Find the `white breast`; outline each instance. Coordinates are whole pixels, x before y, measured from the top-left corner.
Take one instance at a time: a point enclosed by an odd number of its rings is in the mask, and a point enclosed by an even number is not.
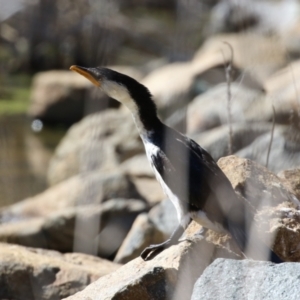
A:
[[[152,162],[152,155],[157,155],[159,148],[149,141],[143,137],[142,138],[144,144],[146,152],[146,154],[157,179],[161,186],[165,194],[172,202],[176,209],[179,222],[184,218],[185,213],[180,200],[179,199],[170,189],[164,181],[160,174],[159,173],[156,169]]]

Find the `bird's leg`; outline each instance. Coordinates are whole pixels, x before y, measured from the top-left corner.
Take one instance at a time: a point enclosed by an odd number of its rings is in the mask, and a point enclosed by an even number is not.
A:
[[[149,260],[153,259],[153,258],[165,249],[173,245],[177,244],[179,238],[183,233],[185,229],[179,224],[172,234],[169,239],[168,239],[164,242],[160,244],[152,245],[149,246],[144,249],[141,254],[142,259],[146,261]]]
[[[165,249],[169,247],[178,243],[178,240],[181,236],[191,221],[191,218],[187,215],[180,223],[171,235],[169,239],[162,243],[161,244],[151,245],[150,246],[145,248],[140,255],[142,259],[146,261],[152,259]]]
[[[202,240],[205,236],[206,233],[208,229],[204,227],[202,227],[193,235],[193,239],[192,239],[188,237],[183,237],[179,239],[179,242],[186,241],[192,242],[195,238],[198,240]]]

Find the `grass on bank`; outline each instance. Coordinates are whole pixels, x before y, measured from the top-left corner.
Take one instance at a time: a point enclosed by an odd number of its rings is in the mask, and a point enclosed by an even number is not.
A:
[[[31,79],[29,75],[16,75],[3,78],[1,75],[0,82],[0,115],[6,115],[19,114],[26,113],[29,105],[30,89],[30,85]]]

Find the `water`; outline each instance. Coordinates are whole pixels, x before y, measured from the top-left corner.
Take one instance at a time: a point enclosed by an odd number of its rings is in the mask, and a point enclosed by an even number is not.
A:
[[[50,158],[54,150],[64,133],[61,129],[56,130],[48,128],[44,128],[39,132],[34,132],[31,128],[31,121],[24,115],[16,116],[0,116],[0,207],[5,206],[35,195],[43,191],[47,188],[47,170]]]

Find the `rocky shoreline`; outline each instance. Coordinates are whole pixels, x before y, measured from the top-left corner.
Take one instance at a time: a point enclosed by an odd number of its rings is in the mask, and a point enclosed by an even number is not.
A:
[[[2,221],[0,228],[0,250],[3,273],[1,284],[2,288],[0,294],[1,298],[32,299],[60,299],[81,290],[95,280],[92,285],[67,299],[142,299],[189,299],[194,292],[196,298],[200,296],[194,290],[203,283],[210,269],[209,265],[216,260],[216,264],[232,264],[232,268],[239,264],[241,257],[230,244],[230,237],[218,235],[210,230],[202,237],[196,234],[202,228],[193,222],[186,232],[184,241],[164,251],[151,261],[145,262],[138,256],[146,245],[162,242],[171,232],[177,223],[175,210],[169,200],[164,200],[156,204],[143,200],[116,198],[108,200],[98,198],[99,204],[84,203],[76,202],[80,193],[74,189],[77,184],[69,186],[66,193],[53,192],[51,197],[45,193],[1,210],[0,214]],[[300,253],[297,249],[300,241],[300,222],[299,201],[296,197],[299,193],[299,185],[294,181],[299,182],[299,171],[282,173],[280,178],[264,167],[247,159],[243,159],[235,156],[221,158],[218,163],[231,182],[242,201],[247,201],[257,209],[256,219],[258,231],[266,240],[273,239],[273,250],[286,262],[299,262]],[[250,274],[256,267],[270,269],[270,263],[243,260]],[[93,254],[110,259],[114,258],[114,263],[107,260],[86,254],[70,253],[75,250]],[[112,177],[115,186],[120,183]],[[46,202],[50,205],[46,211]],[[131,193],[138,193],[133,188]],[[14,289],[16,282],[19,288]],[[103,190],[109,191],[104,185]],[[128,196],[133,195],[127,190]],[[72,190],[74,197],[71,202]],[[222,261],[217,258],[227,258]],[[123,191],[119,186],[118,191]]]

